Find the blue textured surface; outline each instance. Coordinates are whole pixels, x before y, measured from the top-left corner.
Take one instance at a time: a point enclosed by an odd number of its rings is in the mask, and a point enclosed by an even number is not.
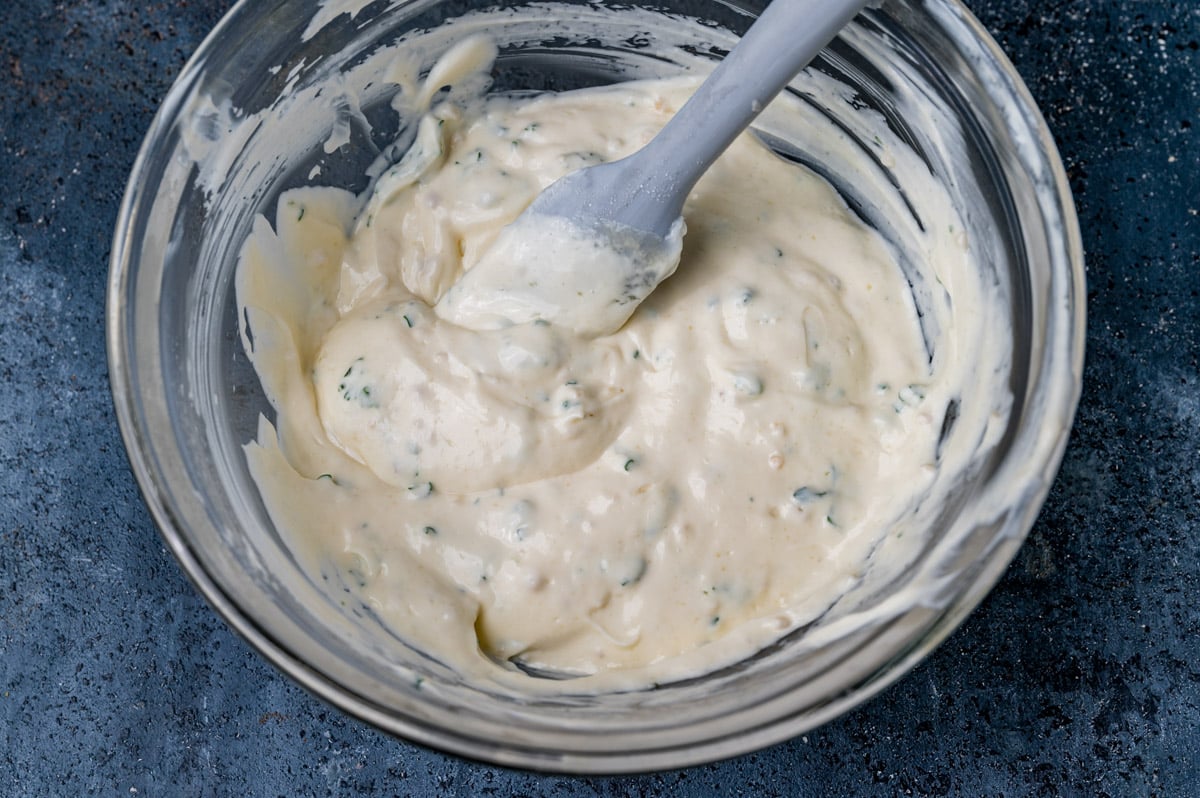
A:
[[[1059,478],[1031,538],[992,595],[932,657],[867,705],[803,737],[737,760],[671,773],[612,780],[545,777],[478,766],[401,743],[329,708],[280,676],[227,628],[197,595],[161,544],[130,476],[111,409],[101,328],[110,239],[124,182],[152,114],[185,59],[227,6],[227,0],[7,0],[0,25],[0,795],[659,795],[1142,795],[1191,796],[1200,791],[1200,385],[1200,154],[1200,10],[1187,1],[971,2],[973,8],[1016,63],[1051,124],[1071,176],[1089,258],[1090,312],[1085,387],[1077,425]]]

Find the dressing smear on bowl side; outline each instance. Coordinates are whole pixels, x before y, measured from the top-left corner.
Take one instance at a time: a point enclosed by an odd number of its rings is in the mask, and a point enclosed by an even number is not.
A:
[[[737,661],[820,617],[865,579],[882,539],[909,534],[918,547],[926,517],[919,512],[943,470],[961,468],[988,428],[996,383],[980,376],[987,296],[948,199],[921,239],[919,292],[884,239],[850,211],[833,187],[812,172],[780,158],[752,135],[743,135],[699,182],[684,211],[687,227],[680,266],[613,335],[584,338],[567,325],[540,320],[479,331],[456,326],[433,309],[543,188],[572,169],[625,156],[649,140],[698,85],[695,78],[646,81],[531,98],[484,96],[431,103],[447,74],[478,74],[496,50],[475,37],[448,53],[418,94],[426,109],[413,145],[362,197],[327,186],[296,189],[279,198],[274,223],[259,217],[242,251],[236,283],[248,350],[277,416],[245,450],[271,519],[302,562],[344,603],[363,607],[400,638],[463,673],[503,681],[538,681],[530,673],[572,677],[569,689],[645,684],[689,676]],[[781,101],[770,110],[776,125],[789,125],[789,106]]]

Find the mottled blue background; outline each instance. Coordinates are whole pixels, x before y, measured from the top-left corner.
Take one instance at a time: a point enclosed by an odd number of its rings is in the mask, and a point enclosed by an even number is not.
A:
[[[679,772],[615,779],[544,777],[469,764],[397,741],[340,714],[288,682],[231,633],[190,586],[160,542],[128,470],[110,403],[103,338],[104,295],[111,236],[124,183],[150,118],[184,61],[229,4],[226,0],[5,0],[0,21],[0,795],[660,795],[989,795],[1200,795],[1200,556],[1200,403],[1197,293],[1200,289],[1199,12],[1193,2],[1118,0],[970,3],[1022,72],[1058,140],[1077,199],[1088,261],[1090,311],[1083,401],[1062,471],[1032,536],[992,595],[932,657],[867,705],[803,737],[735,760]]]

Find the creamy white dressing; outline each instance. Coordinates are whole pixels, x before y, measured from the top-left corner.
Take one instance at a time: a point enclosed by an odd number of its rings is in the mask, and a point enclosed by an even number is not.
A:
[[[918,547],[940,469],[960,469],[987,433],[1005,353],[981,345],[991,305],[945,193],[924,199],[940,213],[912,238],[921,257],[919,287],[902,269],[891,246],[852,213],[830,185],[744,134],[712,168],[688,199],[681,265],[613,335],[598,336],[540,312],[527,323],[458,325],[440,304],[541,189],[571,169],[624,156],[648,141],[698,84],[690,77],[516,100],[501,97],[437,104],[422,118],[415,142],[398,165],[384,169],[365,198],[329,187],[292,190],[279,200],[274,226],[260,218],[242,252],[237,278],[249,352],[278,416],[245,451],[275,525],[310,572],[370,608],[385,628],[474,678],[534,682],[526,670],[579,676],[570,686],[638,685],[691,675],[735,661],[820,616],[860,584],[883,540],[909,536]],[[495,50],[477,39],[453,52],[414,96],[419,111],[449,75],[474,75]],[[765,124],[798,128],[795,106],[776,102]],[[911,157],[914,180],[940,191]],[[957,436],[942,440],[947,415],[957,416]]]

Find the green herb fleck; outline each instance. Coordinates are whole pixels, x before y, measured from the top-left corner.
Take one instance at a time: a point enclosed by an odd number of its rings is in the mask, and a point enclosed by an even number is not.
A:
[[[827,495],[828,491],[822,491],[816,490],[807,486],[803,486],[793,492],[793,500],[800,504],[806,504],[823,497]]]
[[[425,535],[431,536],[435,536],[438,534],[438,530],[432,526],[425,526],[423,531]]]
[[[620,581],[620,586],[625,587],[636,584],[641,581],[645,574],[648,566],[647,561],[643,558],[639,557],[633,570],[630,574]]]
[[[433,482],[424,482],[409,487],[408,491],[411,497],[418,499],[423,499],[433,494],[435,490]]]
[[[625,462],[623,467],[624,471],[629,472],[636,464],[636,459],[632,458],[628,458]]]
[[[758,396],[762,394],[764,390],[763,381],[755,375],[742,373],[734,375],[734,387],[737,392],[747,396]]]
[[[403,315],[402,317],[408,327],[411,328],[414,326],[413,322],[408,315]]]
[[[343,380],[339,383],[338,390],[345,401],[357,401],[362,408],[379,408],[379,403],[372,395],[371,385],[365,381],[362,368],[363,358],[359,357],[352,363],[343,376]]]
[[[893,408],[896,413],[900,413],[907,407],[913,407],[919,404],[924,400],[926,395],[923,387],[918,385],[909,385],[899,391],[897,397],[898,401],[893,404]]]

